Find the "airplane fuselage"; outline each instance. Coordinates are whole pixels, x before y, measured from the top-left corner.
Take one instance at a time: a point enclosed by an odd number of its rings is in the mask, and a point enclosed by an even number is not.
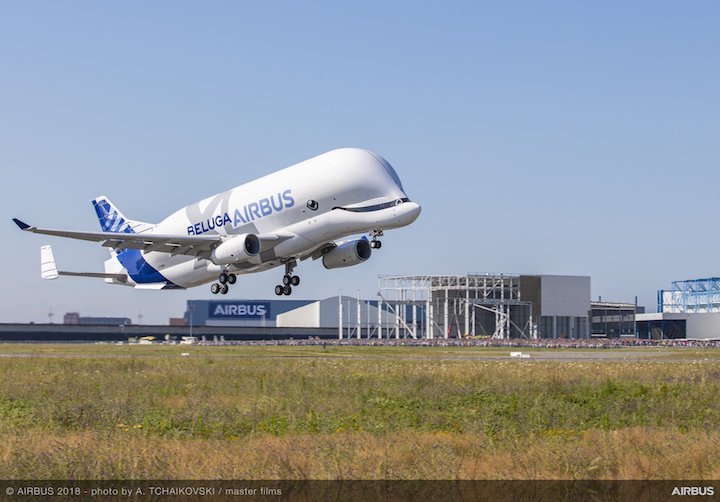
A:
[[[329,152],[215,195],[176,211],[158,224],[138,230],[139,234],[201,236],[220,235],[225,240],[245,234],[275,237],[271,246],[263,246],[257,254],[236,263],[217,264],[211,258],[144,250],[128,249],[113,252],[113,257],[105,263],[107,273],[127,272],[129,278],[124,284],[142,287],[172,287],[187,288],[213,282],[221,272],[240,274],[261,271],[282,265],[290,261],[316,257],[337,240],[355,234],[398,228],[412,223],[420,214],[420,206],[409,200],[394,169],[381,157],[366,150],[347,148]],[[119,283],[114,278],[105,281]]]

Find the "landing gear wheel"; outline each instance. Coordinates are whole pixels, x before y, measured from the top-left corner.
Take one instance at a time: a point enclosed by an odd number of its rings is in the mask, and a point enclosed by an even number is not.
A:
[[[221,287],[220,292],[220,293],[224,295],[228,293],[229,289],[229,286],[226,284],[225,284]]]
[[[219,279],[220,284],[226,284],[228,281],[228,274],[227,274],[224,272],[219,275]]]
[[[370,242],[370,244],[371,248],[376,249],[377,249],[381,248],[382,244],[381,241],[375,240],[374,240]]]
[[[221,288],[221,286],[217,283],[213,283],[211,286],[211,293],[213,294],[217,294],[220,292]]]
[[[231,284],[231,285],[236,283],[237,279],[237,278],[236,274],[232,273],[231,273],[227,275],[228,279],[228,283]]]
[[[276,286],[275,291],[277,295],[285,295],[289,296],[292,292],[292,287],[300,285],[300,276],[293,275],[293,271],[297,264],[297,260],[293,258],[288,260],[284,263],[285,267],[285,272],[283,276],[281,285]]]

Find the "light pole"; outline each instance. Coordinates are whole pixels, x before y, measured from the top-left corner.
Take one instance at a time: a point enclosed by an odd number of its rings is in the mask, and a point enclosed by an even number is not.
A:
[[[193,317],[194,304],[189,302],[188,307],[189,314],[190,330],[190,337],[194,336],[193,335],[193,326],[194,322]]]

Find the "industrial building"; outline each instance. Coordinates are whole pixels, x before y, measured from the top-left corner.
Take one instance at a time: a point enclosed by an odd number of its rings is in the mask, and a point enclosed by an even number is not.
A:
[[[339,337],[357,337],[360,332],[363,337],[379,337],[382,330],[388,331],[397,324],[394,315],[389,311],[387,306],[376,300],[363,300],[357,297],[339,295],[322,300],[283,300],[269,299],[209,300],[189,300],[184,318],[186,326],[196,326],[305,328],[334,329]]]
[[[388,338],[400,321],[387,305],[381,301],[363,300],[358,297],[354,298],[340,294],[336,297],[332,297],[305,305],[277,316],[277,327],[325,328],[329,327],[338,328],[338,338]]]
[[[720,278],[706,278],[676,281],[672,282],[670,290],[659,290],[657,294],[657,313],[637,314],[637,332],[639,338],[666,339],[686,338],[691,339],[720,339]]]
[[[590,321],[592,337],[612,338],[629,337],[636,337],[636,314],[640,313],[644,313],[644,307],[637,307],[637,297],[634,303],[606,301],[600,299],[591,302]]]
[[[298,308],[313,302],[313,300],[278,300],[239,299],[235,300],[188,300],[184,318],[187,326],[238,326],[261,327],[276,327],[276,320],[278,315]]]
[[[454,275],[380,276],[379,293],[382,301],[388,303],[391,311],[398,313],[399,324],[397,328],[404,337],[451,338],[474,336],[500,338],[524,337],[529,338],[587,338],[591,288],[590,277],[582,276],[491,274]]]
[[[129,318],[87,318],[68,312],[62,325],[4,325],[0,330],[0,339],[13,340],[31,339],[58,340],[119,340],[141,336],[165,337],[193,336],[228,340],[251,340],[318,337],[325,338],[435,339],[440,338],[506,338],[557,339],[608,338],[675,339],[679,338],[720,339],[720,279],[714,278],[672,282],[672,289],[658,292],[658,313],[646,313],[633,302],[591,301],[591,278],[585,276],[468,273],[464,275],[396,275],[379,277],[377,298],[368,299],[340,294],[321,300],[252,299],[189,300],[183,318],[172,319],[168,326],[132,325]]]
[[[661,313],[707,313],[720,312],[720,278],[707,278],[705,279],[697,279],[677,281],[671,282],[671,290],[662,290],[658,291],[658,300],[657,311]]]
[[[126,317],[94,317],[82,316],[77,312],[68,312],[64,314],[63,320],[63,324],[70,325],[93,325],[97,326],[106,325],[112,325],[116,326],[133,324],[132,323],[131,319]]]
[[[581,276],[482,274],[469,274],[460,276],[433,275],[411,276],[380,276],[377,299],[371,300],[341,295],[321,300],[189,300],[185,318],[187,325],[213,326],[336,328],[339,337],[388,338],[460,338],[468,336],[503,338],[519,337],[534,338],[585,338],[589,337],[590,277]]]

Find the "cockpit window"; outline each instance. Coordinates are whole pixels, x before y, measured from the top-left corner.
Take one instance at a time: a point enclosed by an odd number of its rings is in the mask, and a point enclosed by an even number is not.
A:
[[[389,162],[379,155],[373,154],[383,166],[387,171],[400,189],[404,192],[401,181],[400,181],[399,177],[394,169]]]

